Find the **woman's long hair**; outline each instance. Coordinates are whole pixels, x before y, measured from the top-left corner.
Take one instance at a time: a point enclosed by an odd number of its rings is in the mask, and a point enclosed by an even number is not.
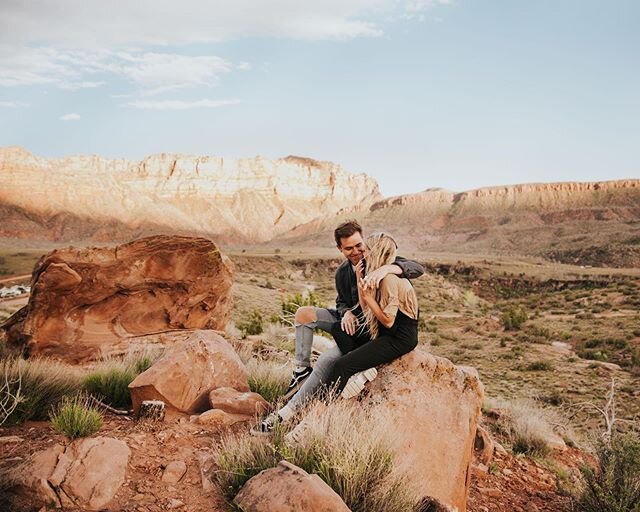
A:
[[[366,272],[370,273],[385,265],[391,264],[395,261],[397,250],[397,246],[395,240],[388,234],[381,232],[370,235],[366,240],[366,244],[368,248],[368,253],[366,257]],[[379,322],[371,310],[368,307],[363,313],[367,329],[372,339],[377,338],[379,331]],[[376,291],[376,301],[380,303],[380,293],[378,288]]]

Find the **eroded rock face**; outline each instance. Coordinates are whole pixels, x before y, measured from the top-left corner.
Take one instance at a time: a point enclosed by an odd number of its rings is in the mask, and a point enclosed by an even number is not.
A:
[[[451,508],[463,511],[466,505],[477,425],[480,417],[484,391],[476,373],[470,369],[456,366],[448,360],[434,356],[419,348],[397,360],[378,369],[378,377],[370,384],[369,391],[358,406],[392,416],[389,430],[397,432],[396,460],[400,470],[406,471],[409,477],[409,484],[418,496],[433,497]]]
[[[106,437],[95,437],[75,441],[65,448],[57,445],[34,455],[22,483],[28,492],[34,493],[34,502],[49,504],[53,503],[56,507],[73,508],[77,507],[83,510],[101,510],[112,500],[123,483],[130,454],[130,450],[123,441]]]
[[[6,323],[9,341],[17,344],[27,340],[29,352],[34,355],[43,355],[78,362],[108,354],[123,352],[135,337],[170,329],[224,329],[231,310],[232,265],[211,240],[176,236],[153,236],[112,248],[71,248],[56,250],[43,257],[37,264],[32,277],[32,291],[27,308]]]
[[[285,461],[281,461],[277,467],[265,470],[249,480],[243,487],[234,499],[234,503],[246,512],[301,512],[349,512],[349,508],[344,503],[338,494],[329,487],[318,475],[310,474],[298,467]]]
[[[40,158],[19,147],[0,148],[0,210],[10,222],[0,224],[0,236],[22,238],[38,237],[53,240],[86,239],[109,241],[131,237],[132,232],[176,232],[215,235],[217,240],[251,242],[264,241],[323,214],[336,212],[347,206],[366,206],[381,198],[377,182],[364,174],[351,174],[336,164],[292,156],[274,160],[259,157],[234,159],[211,156],[196,156],[173,154],[152,155],[140,161],[112,160],[95,156],[76,156],[60,159]]]
[[[211,390],[225,387],[234,389],[240,392],[249,392],[249,387],[245,367],[233,348],[216,332],[203,330],[194,332],[183,342],[176,345],[144,372],[137,376],[135,380],[129,385],[134,411],[136,415],[143,400],[161,400],[166,403],[167,412],[198,413],[210,409],[209,394]]]

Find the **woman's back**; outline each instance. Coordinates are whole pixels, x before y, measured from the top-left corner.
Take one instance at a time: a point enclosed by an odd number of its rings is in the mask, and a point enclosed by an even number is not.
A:
[[[379,287],[379,303],[382,310],[389,316],[395,317],[398,310],[410,318],[414,319],[418,318],[419,309],[417,297],[414,289],[409,280],[393,274],[389,274],[381,280]]]

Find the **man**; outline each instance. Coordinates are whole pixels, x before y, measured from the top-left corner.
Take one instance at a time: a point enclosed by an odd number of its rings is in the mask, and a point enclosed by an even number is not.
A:
[[[329,309],[306,306],[298,308],[295,314],[295,365],[292,377],[284,398],[288,399],[293,396],[312,372],[310,361],[314,329],[319,328],[329,333],[333,324],[340,321],[342,330],[350,335],[354,335],[359,328],[365,328],[358,319],[363,317],[359,303],[355,267],[365,257],[366,247],[363,239],[361,226],[355,221],[348,221],[339,225],[334,232],[334,236],[338,250],[345,256],[346,260],[338,268],[335,275],[335,283],[337,292],[336,309]],[[393,264],[384,266],[365,277],[365,284],[374,287],[390,272],[412,280],[424,274],[424,268],[418,263],[398,256]]]

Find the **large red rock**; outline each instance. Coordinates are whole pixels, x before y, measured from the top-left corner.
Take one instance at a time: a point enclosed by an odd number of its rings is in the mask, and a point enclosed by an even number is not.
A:
[[[167,412],[197,413],[210,409],[209,394],[215,388],[232,388],[240,392],[249,392],[248,380],[245,367],[237,354],[224,338],[212,331],[194,331],[184,342],[175,345],[147,370],[136,377],[129,385],[134,410],[136,415],[143,400],[162,400],[166,404]]]
[[[56,445],[44,451],[35,453],[21,478],[21,483],[27,494],[31,496],[32,504],[53,504],[56,508],[60,507],[87,510],[102,510],[114,497],[124,482],[130,451],[123,441],[106,437],[97,437],[77,440],[66,447]]]
[[[461,511],[466,510],[477,425],[480,418],[484,391],[475,369],[455,365],[447,359],[436,357],[419,348],[389,364],[379,368],[378,377],[370,384],[369,391],[358,406],[374,413],[389,415],[389,431],[396,433],[396,462],[400,471],[406,471],[409,485],[418,497],[434,497],[448,507]]]
[[[246,512],[350,512],[348,508],[338,494],[332,489],[317,475],[308,473],[302,469],[285,461],[281,461],[277,467],[268,469],[263,471],[249,480],[235,497],[234,503]]]
[[[34,270],[31,284],[32,290],[28,305],[3,324],[11,343],[19,344],[27,340],[29,352],[79,362],[103,355],[125,352],[132,338],[171,329],[212,329],[223,330],[230,315],[232,304],[230,290],[232,283],[232,264],[209,239],[177,236],[153,236],[111,248],[69,248],[56,250],[41,258]]]

